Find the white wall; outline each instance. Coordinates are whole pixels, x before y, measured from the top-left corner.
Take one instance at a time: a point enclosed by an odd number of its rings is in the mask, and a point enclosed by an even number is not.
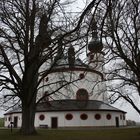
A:
[[[65,80],[70,81],[70,77],[72,76],[72,81],[78,79],[79,79],[79,75],[82,73],[84,73],[85,76],[86,77],[73,83],[64,88],[60,89],[58,94],[56,94],[60,97],[58,98],[55,93],[55,96],[51,95],[53,96],[53,99],[74,99],[76,98],[76,92],[81,88],[83,88],[87,90],[89,94],[89,99],[95,100],[99,100],[103,101],[104,97],[107,94],[103,93],[105,92],[105,83],[100,82],[97,86],[97,82],[100,80],[101,81],[101,77],[97,74],[92,72],[78,71],[74,71],[76,72],[58,72],[52,73],[48,75],[48,81],[43,80],[45,81],[41,84],[45,84],[56,83],[58,84],[53,84],[49,86],[42,88],[39,92],[38,97],[41,97],[44,93],[46,90],[49,93],[56,90],[60,87],[61,87],[61,82],[57,82],[62,78],[64,81],[63,77],[65,77]],[[59,94],[62,93],[64,93],[63,94]],[[62,95],[64,94],[64,96]],[[69,95],[69,98],[68,97]]]
[[[4,120],[5,120],[4,123],[5,128],[6,127],[10,126],[10,122],[14,122],[14,117],[18,117],[17,123],[17,127],[20,127],[21,125],[22,120],[21,113],[13,113],[15,114],[5,115]],[[9,119],[10,118],[12,119]]]
[[[101,126],[116,126],[116,122],[115,117],[118,117],[119,119],[119,125],[122,126],[126,125],[126,121],[122,119],[121,121],[120,116],[120,115],[124,115],[120,112],[114,112],[100,111],[102,112],[96,111],[69,111],[67,112],[37,112],[35,116],[35,127],[39,127],[41,125],[48,125],[48,127],[51,127],[51,118],[53,117],[57,117],[58,119],[58,127],[84,127]],[[10,117],[13,119],[10,121],[14,121],[14,117],[18,116],[18,127],[22,126],[21,125],[21,114],[19,113],[14,113],[16,114],[9,115],[5,115],[5,122],[5,127],[9,127],[7,126],[11,123],[10,122],[8,119]],[[69,113],[73,115],[73,119],[71,120],[67,120],[66,121],[65,116],[68,112]],[[88,116],[87,120],[81,120],[80,115],[84,113],[88,115]],[[101,115],[101,119],[100,120],[96,120],[95,118],[95,114],[99,114]],[[45,119],[40,121],[39,116],[43,114],[45,117]],[[108,114],[111,114],[111,119],[109,120],[106,119],[106,115]]]
[[[119,119],[119,125],[121,126],[126,125],[126,121],[124,120],[120,120],[120,115],[123,113],[119,112],[111,112],[113,113],[103,111],[99,112],[100,111],[78,111],[80,112],[76,111],[71,111],[67,112],[47,112],[49,113],[44,112],[40,113],[36,113],[35,124],[36,128],[37,127],[40,125],[48,125],[48,127],[51,127],[51,118],[53,117],[57,117],[58,119],[58,127],[72,127],[89,126],[89,127],[96,126],[116,126],[116,122],[115,117],[118,117]],[[84,113],[86,113],[88,115],[88,119],[86,120],[82,120],[80,119],[80,115]],[[69,113],[73,115],[73,119],[71,120],[67,120],[66,121],[65,116],[68,112]],[[101,115],[101,119],[100,120],[96,120],[94,116],[96,115],[94,114],[99,114]],[[38,119],[41,114],[43,114],[45,115],[45,119],[42,121]],[[110,120],[107,120],[106,117],[107,114],[111,114],[111,116],[112,116]]]

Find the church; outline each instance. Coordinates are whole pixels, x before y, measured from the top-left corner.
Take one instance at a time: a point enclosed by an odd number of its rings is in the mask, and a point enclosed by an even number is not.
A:
[[[34,124],[36,128],[67,128],[72,127],[70,128],[78,127],[76,128],[83,127],[116,127],[125,126],[126,124],[125,116],[126,112],[110,105],[107,100],[106,85],[104,81],[104,69],[103,67],[104,55],[102,52],[102,45],[97,39],[97,33],[95,29],[93,29],[93,33],[92,40],[90,41],[88,46],[89,52],[87,56],[88,63],[84,63],[80,58],[75,58],[75,51],[72,45],[69,47],[66,54],[63,54],[61,46],[59,49],[56,58],[60,57],[50,71],[47,77],[44,78],[42,84],[48,86],[41,86],[45,88],[40,88],[38,96],[38,101],[47,94],[49,95],[37,104],[35,118],[35,122]],[[22,111],[19,107],[11,110],[4,114],[5,118],[5,127],[9,127],[9,125],[12,121],[14,127],[21,127],[22,117]],[[56,94],[50,95],[53,91],[57,91]],[[51,84],[54,82],[56,84]]]

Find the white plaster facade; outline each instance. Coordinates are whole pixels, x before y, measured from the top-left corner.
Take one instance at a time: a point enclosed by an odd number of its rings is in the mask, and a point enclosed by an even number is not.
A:
[[[49,125],[48,126],[48,127],[52,128],[51,124],[52,126],[51,122],[52,124],[51,118],[53,117],[57,117],[58,121],[58,127],[91,127],[96,126],[94,127],[99,126],[114,126],[114,127],[116,126],[116,122],[115,118],[118,117],[119,119],[119,126],[124,126],[126,125],[126,121],[122,119],[120,119],[120,115],[124,115],[122,113],[114,112],[111,113],[111,118],[110,120],[107,120],[106,115],[109,114],[110,114],[110,112],[100,112],[100,113],[97,111],[75,111],[77,112],[73,111],[69,111],[71,112],[52,112],[44,113],[45,117],[46,118],[42,121],[38,119],[39,117],[39,115],[43,114],[41,113],[37,113],[36,116],[35,126],[38,127],[43,124]],[[70,114],[69,113],[73,115],[73,116],[72,120],[68,120],[65,118],[66,114]],[[81,114],[87,114],[88,116],[89,117],[85,120],[82,120],[80,117]],[[101,119],[100,120],[96,120],[95,117],[96,114],[100,114],[101,115]]]
[[[103,65],[102,67],[103,59],[104,59],[102,54],[98,53],[91,59],[87,58],[88,60],[88,64],[85,64],[88,66],[89,64],[89,68],[87,71],[87,67],[83,65],[82,64],[81,60],[77,59],[76,61],[75,59],[75,64],[74,68],[70,69],[69,68],[67,57],[65,58],[67,59],[60,58],[62,59],[58,60],[58,66],[54,67],[55,71],[52,71],[47,77],[47,82],[45,77],[44,81],[43,81],[40,86],[42,87],[42,85],[50,85],[46,87],[45,86],[39,90],[38,98],[42,97],[43,94],[47,91],[48,94],[51,93],[61,87],[63,83],[62,83],[58,81],[64,80],[69,81],[73,81],[78,80],[75,82],[73,82],[67,86],[66,86],[58,91],[60,92],[57,95],[57,91],[54,97],[53,95],[52,95],[54,99],[59,99],[57,98],[64,99],[76,99],[76,92],[80,89],[78,88],[83,88],[87,90],[89,94],[89,98],[92,100],[98,100],[102,101],[107,102],[106,85],[103,78],[105,78],[103,71]],[[78,79],[79,79],[80,74],[84,74],[84,78],[77,80]],[[96,62],[92,60],[96,60],[97,58],[97,62]],[[58,83],[56,84],[50,84],[52,83]],[[64,94],[59,94],[60,93],[62,93]],[[91,55],[87,56],[90,57],[90,56]]]
[[[60,81],[60,77],[64,76],[65,78],[65,80],[69,81],[70,77],[70,74],[73,78],[73,81],[77,79],[78,79],[80,74],[84,74],[85,78],[84,78],[73,83],[67,86],[67,89],[66,87],[59,90],[59,93],[65,93],[64,96],[60,94],[59,95],[60,97],[58,98],[63,99],[68,99],[73,98],[71,99],[76,99],[76,92],[80,89],[78,88],[83,88],[87,90],[89,94],[89,98],[92,99],[97,100],[104,101],[106,100],[105,87],[105,83],[101,82],[97,84],[96,82],[97,82],[100,76],[98,74],[91,72],[89,72],[78,71],[74,72],[70,72],[72,73],[67,72],[63,73],[62,72],[56,73],[50,73],[52,74],[48,75],[48,79],[47,83],[45,82],[44,84],[49,84],[54,83]],[[39,91],[41,93],[40,95],[41,97],[43,93],[47,91],[49,93],[50,93],[56,90],[60,87],[61,87],[60,83],[56,85],[54,84],[49,86],[49,88],[44,88]],[[55,99],[56,94],[53,98]],[[68,89],[69,87],[69,91]],[[77,86],[74,86],[75,85]]]
[[[35,116],[35,127],[47,126],[50,128],[52,128],[52,118],[57,118],[57,127],[111,127],[115,127],[118,125],[120,126],[124,126],[126,125],[126,121],[124,117],[124,113],[120,112],[111,111],[113,112],[107,111],[64,111],[60,112],[37,112]],[[22,117],[21,118],[21,113],[12,113],[14,114],[6,115],[5,116],[5,127],[7,127],[9,126],[11,121],[15,122],[14,121],[14,118],[17,117],[17,127],[21,127]],[[87,114],[88,118],[86,120],[82,120],[80,117],[81,114]],[[72,114],[73,118],[71,120],[67,120],[66,118],[66,114]],[[100,114],[101,116],[101,117],[98,121],[95,117],[96,114]],[[108,120],[106,116],[108,115],[106,114],[110,114],[111,116],[112,117]],[[40,120],[40,115],[44,115],[44,120]],[[117,124],[116,119],[117,117],[118,119],[118,124]],[[10,120],[8,119],[11,118]]]

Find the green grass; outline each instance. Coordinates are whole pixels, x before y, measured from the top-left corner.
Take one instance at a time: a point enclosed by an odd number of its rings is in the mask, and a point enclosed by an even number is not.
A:
[[[63,129],[55,130],[48,130],[42,129],[38,130],[38,135],[34,136],[21,136],[16,132],[19,130],[14,129],[12,134],[10,131],[10,129],[0,129],[0,140],[140,140],[140,128],[125,128],[121,129],[100,129],[94,130],[96,129],[90,130],[92,129],[74,130],[61,130]]]
[[[0,127],[3,127],[4,125],[4,118],[0,118]]]

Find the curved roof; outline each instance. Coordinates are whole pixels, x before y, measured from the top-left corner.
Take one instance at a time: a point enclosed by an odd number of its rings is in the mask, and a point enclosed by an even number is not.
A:
[[[75,65],[71,66],[69,65],[68,56],[65,56],[65,55],[59,59],[55,62],[55,64],[49,72],[49,73],[60,72],[76,71],[90,72],[95,73],[101,76],[101,79],[104,79],[103,74],[100,72],[96,70],[90,66],[86,64],[80,59],[79,58],[75,59],[74,64]]]
[[[58,68],[65,67],[69,67],[69,65],[68,56],[64,55],[59,59],[57,60],[55,66],[52,68]],[[76,58],[78,59],[75,59],[74,63],[74,67],[80,67],[85,68],[89,68],[89,66],[87,64],[83,63],[81,59],[80,58]]]
[[[93,111],[91,110],[96,111],[110,111],[125,112],[123,111],[118,109],[110,105],[98,100],[83,100],[85,101],[78,100],[74,100],[70,99],[68,100],[56,100],[42,103],[38,104],[37,109],[37,111]]]
[[[51,112],[55,111],[53,112],[62,111],[112,111],[125,113],[127,113],[123,111],[112,106],[101,101],[95,100],[80,101],[76,100],[71,100],[72,99],[68,100],[57,100],[45,102],[39,103],[36,108],[36,112]],[[21,113],[21,109],[19,108],[17,109],[15,109],[6,113],[5,115],[10,114],[17,113]]]

